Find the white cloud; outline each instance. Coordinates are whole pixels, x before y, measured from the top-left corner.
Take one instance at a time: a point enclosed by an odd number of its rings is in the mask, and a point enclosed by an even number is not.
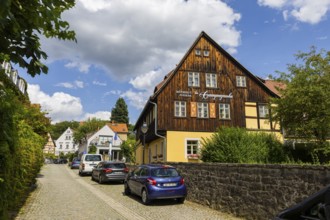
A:
[[[106,120],[110,121],[111,113],[112,112],[106,111],[97,111],[99,112],[91,113],[87,113],[83,116],[82,120],[85,121],[85,120],[94,118],[102,120]]]
[[[157,70],[154,70],[138,76],[132,79],[130,79],[129,83],[135,88],[139,90],[145,90],[150,92],[153,91],[154,87],[160,82],[165,74],[163,73],[162,69],[158,68]]]
[[[293,17],[299,21],[311,24],[316,24],[325,19],[326,15],[330,9],[330,0],[258,0],[258,4],[262,6],[266,6],[280,10],[282,10],[282,15],[283,13],[284,20],[288,20],[289,17]]]
[[[80,88],[84,88],[84,83],[81,81],[75,80],[77,81],[75,81],[72,83],[68,82],[64,82],[56,84],[55,86],[60,87],[62,87],[72,89]]]
[[[70,68],[78,68],[80,72],[84,73],[88,73],[89,71],[90,65],[85,63],[81,63],[77,61],[72,61],[74,62],[70,62],[65,65],[65,67]],[[77,59],[76,57],[75,59]]]
[[[201,31],[205,31],[222,46],[229,51],[235,53],[240,43],[240,32],[235,28],[235,24],[240,20],[241,16],[225,3],[221,1],[209,0],[194,0],[186,1],[164,0],[111,0],[82,0],[76,2],[76,6],[63,14],[63,19],[67,20],[77,36],[77,43],[44,38],[42,44],[50,60],[68,60],[67,68],[78,68],[83,72],[88,72],[91,66],[103,69],[113,77],[119,80],[125,81],[152,70],[157,66],[162,68],[165,73],[169,72],[180,60]]]
[[[98,80],[94,80],[92,83],[95,85],[102,86],[107,86],[107,83],[96,81]]]
[[[51,96],[47,94],[40,90],[40,86],[38,85],[28,84],[28,92],[31,103],[36,103],[41,105],[42,110],[48,112],[52,120],[52,123],[56,123],[60,121],[69,120],[76,120],[83,114],[83,109],[80,98],[78,98],[62,92],[57,92],[52,95]]]
[[[131,105],[137,109],[139,110],[143,109],[143,108],[145,104],[148,99],[148,95],[150,96],[151,94],[146,93],[148,92],[135,92],[131,89],[121,94],[121,96],[127,99],[130,105]]]

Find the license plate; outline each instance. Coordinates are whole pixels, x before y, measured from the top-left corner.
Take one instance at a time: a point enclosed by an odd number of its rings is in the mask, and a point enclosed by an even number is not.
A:
[[[169,187],[170,186],[176,186],[176,183],[164,183],[163,186]]]
[[[90,164],[90,166],[96,166],[96,164]]]

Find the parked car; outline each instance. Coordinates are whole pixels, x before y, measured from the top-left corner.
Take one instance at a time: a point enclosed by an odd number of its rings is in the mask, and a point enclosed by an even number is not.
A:
[[[54,162],[54,164],[64,164],[68,163],[67,159],[63,158],[58,158],[60,159],[55,159]]]
[[[81,158],[80,164],[79,167],[79,175],[91,174],[94,167],[95,166],[100,162],[103,161],[102,155],[100,154],[83,154]]]
[[[315,220],[330,220],[330,185],[329,185],[316,193],[307,198],[303,201],[302,202],[295,205],[294,206],[283,211],[276,216],[274,220],[308,220],[306,219]]]
[[[73,169],[79,169],[80,164],[80,160],[77,158],[78,159],[74,159],[70,164],[70,168]]]
[[[96,180],[101,184],[105,182],[112,181],[119,181],[124,182],[124,181],[129,170],[126,166],[126,164],[121,162],[117,162],[103,161],[98,164],[92,171],[92,177],[91,175],[92,180]]]
[[[178,203],[184,203],[185,199],[187,195],[187,190],[186,186],[184,182],[184,178],[179,174],[175,167],[171,166],[163,165],[149,164],[147,165],[141,165],[136,168],[128,174],[124,182],[124,192],[126,195],[135,194],[141,197],[142,203],[146,205],[150,203],[152,200],[159,199],[176,199]]]

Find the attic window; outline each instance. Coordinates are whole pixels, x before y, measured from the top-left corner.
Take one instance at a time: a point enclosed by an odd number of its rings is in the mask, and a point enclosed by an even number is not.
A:
[[[246,77],[244,76],[236,76],[236,83],[237,87],[246,87]]]
[[[201,50],[199,49],[195,49],[195,55],[200,56],[201,54]]]
[[[209,50],[204,50],[203,53],[204,56],[207,57],[209,56]]]

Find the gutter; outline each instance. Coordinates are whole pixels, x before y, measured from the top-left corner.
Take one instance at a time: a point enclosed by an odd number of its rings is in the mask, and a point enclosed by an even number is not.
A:
[[[166,137],[161,135],[157,133],[157,123],[158,119],[157,112],[157,104],[149,100],[149,103],[153,104],[155,107],[155,135],[159,137],[164,139],[163,155],[164,161],[165,163],[167,160],[167,153],[166,155],[167,150],[167,146]]]

